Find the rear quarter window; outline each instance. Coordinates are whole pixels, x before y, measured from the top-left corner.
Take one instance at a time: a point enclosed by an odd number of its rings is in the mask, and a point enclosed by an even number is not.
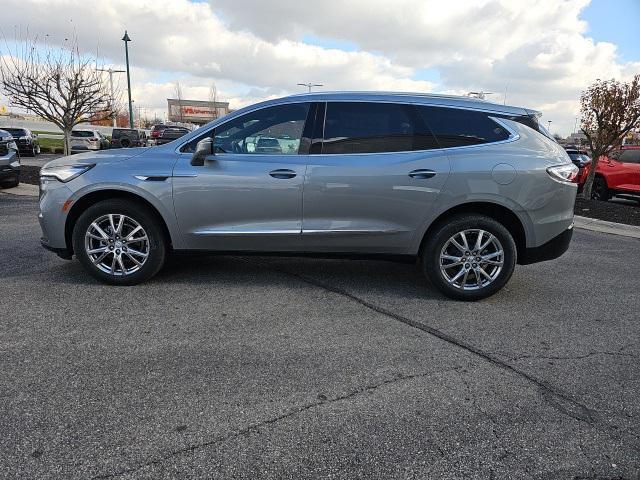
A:
[[[417,110],[422,119],[430,128],[435,136],[440,148],[447,148],[492,143],[507,140],[510,135],[506,129],[490,118],[491,114],[485,112],[443,107],[418,106]]]

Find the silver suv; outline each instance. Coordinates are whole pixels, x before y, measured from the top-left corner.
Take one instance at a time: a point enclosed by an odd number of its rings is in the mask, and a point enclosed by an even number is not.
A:
[[[377,256],[417,260],[433,285],[449,297],[467,300],[483,299],[501,289],[511,277],[516,263],[524,264],[556,258],[567,250],[572,234],[576,169],[563,149],[537,123],[538,112],[461,97],[414,94],[345,92],[297,95],[253,105],[234,112],[168,144],[151,149],[141,148],[75,155],[51,161],[41,171],[40,220],[43,232],[42,245],[67,259],[75,255],[92,275],[108,284],[129,285],[148,280],[160,270],[168,253],[177,251],[252,252],[348,257]]]

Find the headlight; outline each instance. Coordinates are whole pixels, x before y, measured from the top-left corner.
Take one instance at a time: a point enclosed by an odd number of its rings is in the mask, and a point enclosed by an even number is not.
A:
[[[79,176],[95,166],[95,164],[77,164],[73,165],[61,165],[42,168],[40,172],[40,178],[54,178],[62,182],[67,182]]]
[[[578,173],[578,167],[572,163],[568,163],[570,164],[565,164],[549,167],[547,169],[548,174],[555,180],[562,183],[575,183],[577,179]]]
[[[16,145],[15,141],[8,141],[7,144],[8,148],[16,150],[18,150],[17,143]]]

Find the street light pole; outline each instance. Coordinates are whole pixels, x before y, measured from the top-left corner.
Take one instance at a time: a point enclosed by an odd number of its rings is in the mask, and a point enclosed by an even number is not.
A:
[[[99,71],[108,72],[109,76],[110,87],[111,105],[112,110],[115,105],[115,98],[113,80],[113,73],[124,73],[126,70],[115,70],[111,68],[106,69],[96,69]],[[116,128],[117,126],[117,114],[114,114],[113,121],[113,127]]]
[[[321,87],[324,85],[322,84],[304,83],[299,83],[296,85],[301,86],[303,86],[308,88],[308,92],[311,92],[312,87]]]
[[[129,119],[129,124],[130,128],[134,128],[133,125],[133,115],[131,94],[130,70],[129,65],[128,44],[131,40],[126,30],[122,39],[125,44],[126,66],[127,79],[128,93]]]

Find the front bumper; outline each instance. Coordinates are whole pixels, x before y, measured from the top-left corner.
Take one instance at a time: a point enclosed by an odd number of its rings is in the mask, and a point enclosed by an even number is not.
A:
[[[518,264],[525,265],[555,259],[563,255],[568,250],[573,233],[573,223],[567,229],[541,246],[526,248],[523,255],[518,258]]]
[[[68,249],[65,234],[65,228],[67,216],[67,212],[63,208],[66,201],[71,197],[72,193],[66,184],[53,180],[41,180],[38,218],[42,232],[41,242],[44,247],[52,251],[58,253]]]

